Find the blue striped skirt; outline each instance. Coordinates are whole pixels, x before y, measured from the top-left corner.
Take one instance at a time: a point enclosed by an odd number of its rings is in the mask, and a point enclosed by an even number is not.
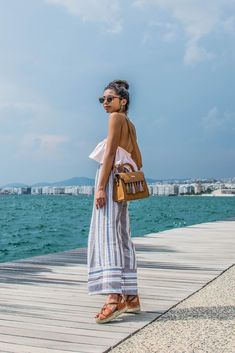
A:
[[[88,242],[88,290],[89,294],[101,294],[118,293],[127,295],[130,294],[137,295],[137,274],[135,250],[134,245],[131,239],[128,205],[127,201],[119,202],[113,202],[113,187],[114,175],[111,171],[106,188],[106,205],[102,208],[96,209],[95,202],[95,197],[94,200]],[[99,164],[96,174],[95,181],[95,193],[99,182],[99,178],[102,167],[102,164]]]

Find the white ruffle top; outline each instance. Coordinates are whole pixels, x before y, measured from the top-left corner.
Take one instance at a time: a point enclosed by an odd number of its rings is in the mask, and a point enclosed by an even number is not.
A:
[[[130,153],[124,149],[122,147],[118,146],[115,157],[115,163],[114,161],[115,166],[125,163],[129,163],[133,166],[134,170],[138,170],[137,166],[133,159],[132,158]],[[107,138],[106,138],[99,143],[98,144],[89,156],[89,158],[90,158],[102,164],[104,159],[104,155],[105,151]]]

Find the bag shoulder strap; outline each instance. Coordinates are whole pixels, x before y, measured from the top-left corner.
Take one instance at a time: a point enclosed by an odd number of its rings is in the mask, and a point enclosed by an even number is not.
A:
[[[131,140],[133,148],[133,151],[131,152],[131,156],[135,162],[139,170],[140,169],[142,168],[142,158],[141,153],[138,146],[136,135],[136,132],[135,135],[132,128],[132,124],[127,116],[126,115],[126,119],[128,127],[129,133]],[[134,125],[133,126],[134,128]]]

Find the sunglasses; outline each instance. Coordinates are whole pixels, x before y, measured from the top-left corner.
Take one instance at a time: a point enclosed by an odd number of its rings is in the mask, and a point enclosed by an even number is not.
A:
[[[106,99],[107,103],[111,103],[112,102],[114,98],[121,98],[118,96],[109,96],[107,97],[99,97],[99,101],[102,105],[105,101]]]

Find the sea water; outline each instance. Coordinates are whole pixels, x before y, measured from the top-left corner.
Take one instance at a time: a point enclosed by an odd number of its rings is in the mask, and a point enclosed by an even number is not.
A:
[[[0,198],[0,262],[11,261],[18,259],[55,252],[82,247],[86,247],[93,204],[93,196],[79,195],[80,196],[54,195],[2,195]],[[132,236],[143,236],[150,233],[157,232],[178,227],[182,227],[199,223],[224,219],[235,216],[235,197],[176,196],[172,197],[161,197],[151,196],[149,198],[129,203],[129,211],[131,223],[131,232]]]

